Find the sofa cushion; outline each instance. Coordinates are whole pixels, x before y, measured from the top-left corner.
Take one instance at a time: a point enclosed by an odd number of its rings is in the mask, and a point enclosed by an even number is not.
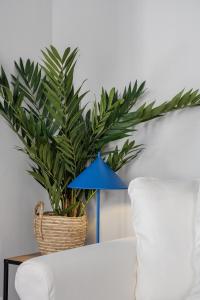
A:
[[[136,295],[136,300],[195,300],[200,299],[200,208],[199,185],[198,181],[187,181],[164,180],[152,178],[139,178],[132,181],[129,186],[129,196],[130,194],[133,210],[133,220],[134,228],[137,239],[137,249],[138,265]]]

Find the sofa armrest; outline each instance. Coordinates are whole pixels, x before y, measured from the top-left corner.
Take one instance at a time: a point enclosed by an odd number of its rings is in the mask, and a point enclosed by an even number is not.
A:
[[[15,282],[16,289],[21,300],[95,300],[134,300],[134,291],[136,280],[136,247],[134,238],[127,238],[83,247],[51,254],[32,259],[20,265],[17,271]]]

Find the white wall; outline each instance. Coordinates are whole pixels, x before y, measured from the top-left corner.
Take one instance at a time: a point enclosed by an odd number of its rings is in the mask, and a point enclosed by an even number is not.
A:
[[[131,0],[125,1],[109,0],[110,1],[90,0],[81,1],[79,0],[53,0],[53,38],[53,43],[61,49],[63,49],[68,45],[79,48],[79,62],[77,68],[77,79],[80,83],[83,79],[88,79],[86,85],[90,88],[91,92],[98,96],[100,90],[102,86],[110,88],[110,86],[122,86],[130,79],[132,71],[130,67],[131,55],[133,47],[132,40],[123,34],[131,29],[132,23],[130,16],[133,9],[133,4]],[[126,6],[121,4],[126,1]],[[125,77],[121,75],[126,74]]]
[[[149,1],[135,1],[135,26],[137,26],[137,33],[138,41],[136,49],[138,49],[134,55],[136,59],[133,67],[135,70],[137,78],[143,78],[147,80],[149,91],[147,99],[155,100],[159,103],[170,98],[183,88],[199,88],[199,77],[200,59],[199,55],[200,45],[197,35],[200,27],[200,22],[198,17],[200,9],[200,2],[195,0],[188,1],[179,0],[173,1],[155,0]],[[171,114],[161,120],[157,120],[143,126],[140,126],[136,136],[138,143],[146,143],[146,149],[138,160],[129,168],[128,177],[145,175],[152,176],[191,178],[200,177],[200,159],[199,155],[200,145],[199,133],[200,127],[200,108],[194,108],[189,110]]]
[[[3,258],[29,252],[35,251],[36,247],[32,229],[33,209],[37,200],[46,198],[46,194],[40,187],[26,172],[28,168],[28,163],[24,155],[15,150],[15,145],[19,145],[19,141],[2,119],[0,121],[0,192],[1,196],[0,203],[0,298],[2,295],[3,271]],[[29,57],[33,59],[38,58],[40,49],[51,42],[51,2],[48,0],[0,0],[0,34],[1,38],[0,53],[0,62],[8,72],[13,70],[13,60],[18,59],[20,55],[24,58]],[[14,300],[18,298],[14,290],[14,276],[16,267],[11,267],[9,286],[9,299]]]
[[[139,79],[147,81],[148,92],[146,96],[147,101],[155,100],[159,103],[169,99],[182,88],[199,88],[200,50],[200,44],[198,36],[200,25],[199,13],[200,9],[200,2],[196,0],[109,0],[53,0],[53,43],[62,49],[67,45],[78,46],[80,50],[80,57],[77,74],[77,82],[88,78],[87,85],[98,98],[101,86],[108,88],[113,86],[122,87],[131,80]],[[200,142],[199,138],[200,126],[200,108],[195,108],[184,112],[174,113],[161,120],[157,120],[139,127],[136,137],[137,142],[146,144],[146,149],[139,159],[120,172],[128,181],[137,176],[184,177],[200,177]],[[103,194],[102,209],[102,239],[106,240],[132,234],[129,201],[123,192],[113,192],[108,195]],[[89,243],[94,237],[94,218],[95,208],[94,201],[90,207],[90,222]]]

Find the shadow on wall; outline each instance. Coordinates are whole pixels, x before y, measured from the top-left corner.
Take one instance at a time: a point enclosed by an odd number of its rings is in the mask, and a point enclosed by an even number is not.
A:
[[[141,126],[139,127],[135,137],[137,142],[144,144],[145,149],[136,161],[130,164],[126,169],[126,175],[128,179],[140,176],[151,176],[165,178],[181,178],[185,179],[200,178],[200,158],[199,154],[200,148],[200,139],[199,135],[200,129],[200,107],[194,107],[196,108],[186,109],[182,111],[171,113],[159,120],[159,119]]]

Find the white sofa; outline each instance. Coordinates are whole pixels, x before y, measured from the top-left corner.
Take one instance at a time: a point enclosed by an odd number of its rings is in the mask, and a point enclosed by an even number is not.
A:
[[[132,200],[133,212],[133,220],[136,238],[129,238],[93,245],[35,258],[24,263],[19,267],[16,276],[16,289],[21,300],[153,300],[200,300],[200,192],[199,181],[183,181],[163,180],[152,178],[141,178],[133,181],[129,187],[129,194]]]

